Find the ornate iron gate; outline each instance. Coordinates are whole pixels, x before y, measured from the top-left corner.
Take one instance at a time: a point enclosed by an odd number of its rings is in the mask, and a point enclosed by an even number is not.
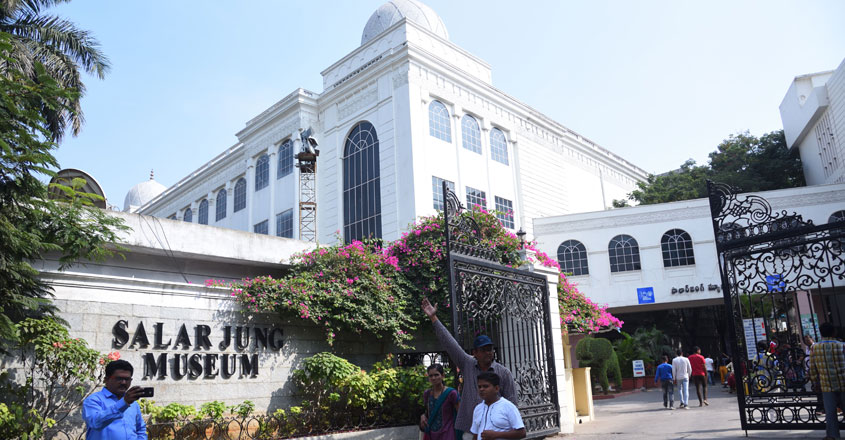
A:
[[[775,212],[764,198],[754,195],[742,195],[733,187],[708,181],[708,192],[726,310],[729,316],[732,354],[742,430],[804,429],[824,429],[824,414],[817,414],[816,409],[821,406],[820,394],[813,391],[809,378],[809,366],[802,341],[804,335],[818,336],[818,325],[822,322],[831,322],[841,330],[845,316],[845,302],[838,299],[845,291],[845,221],[818,226],[794,213]],[[841,418],[840,426],[845,427]]]
[[[443,183],[445,221],[452,317],[452,332],[460,345],[469,346],[477,335],[482,333],[491,337],[496,348],[496,360],[507,367],[512,373],[518,389],[518,402],[513,402],[519,407],[529,439],[552,434],[560,430],[559,408],[550,319],[548,282],[545,276],[505,266],[495,260],[495,252],[481,245],[480,229],[474,220],[461,215],[463,209],[457,196]]]

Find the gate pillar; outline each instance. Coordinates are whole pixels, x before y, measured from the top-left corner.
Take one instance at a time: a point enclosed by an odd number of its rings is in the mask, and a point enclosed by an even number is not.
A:
[[[546,276],[548,284],[548,296],[551,327],[552,346],[554,354],[558,399],[560,409],[559,416],[561,433],[573,433],[577,418],[575,402],[574,383],[571,360],[566,360],[567,352],[564,345],[558,302],[558,295],[559,273],[556,269],[546,267],[538,263],[534,252],[530,250],[523,250],[519,252],[523,261],[530,261],[534,263],[526,263],[518,268]]]

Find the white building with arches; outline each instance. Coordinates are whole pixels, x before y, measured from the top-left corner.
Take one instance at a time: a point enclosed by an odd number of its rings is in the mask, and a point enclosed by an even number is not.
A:
[[[551,256],[556,256],[563,272],[571,273],[569,280],[577,284],[595,302],[608,305],[609,312],[616,314],[723,304],[721,281],[708,198],[534,219],[534,232],[540,249]],[[845,184],[830,184],[754,193],[768,200],[774,211],[796,212],[817,225],[845,219]]]
[[[300,130],[312,128],[320,153],[317,163],[317,235],[320,242],[333,242],[338,230],[345,240],[372,236],[392,240],[418,216],[432,214],[442,203],[441,183],[446,180],[466,203],[502,211],[500,218],[508,228],[532,230],[531,219],[567,213],[602,210],[631,191],[647,172],[492,86],[491,66],[450,41],[444,23],[432,9],[414,0],[390,0],[375,11],[365,26],[359,47],[321,72],[324,86],[320,94],[299,88],[251,120],[237,134],[238,142],[169,188],[130,210],[134,212],[285,237],[299,237],[299,170],[294,165],[294,155],[301,150]]]

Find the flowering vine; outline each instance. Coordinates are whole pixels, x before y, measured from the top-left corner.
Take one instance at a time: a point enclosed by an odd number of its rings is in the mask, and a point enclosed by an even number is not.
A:
[[[290,274],[280,279],[264,276],[227,284],[221,281],[207,280],[206,285],[226,285],[245,311],[253,313],[274,312],[283,317],[309,321],[324,329],[327,341],[332,344],[340,331],[388,338],[401,347],[406,347],[411,338],[410,333],[423,318],[418,309],[420,300],[424,296],[437,303],[445,321],[451,320],[450,298],[446,273],[446,250],[443,213],[418,219],[399,239],[381,248],[377,243],[355,242],[319,248],[293,257]],[[462,214],[473,218],[478,226],[483,245],[493,250],[499,263],[512,267],[523,265],[519,252],[522,248],[533,251],[530,263],[538,263],[559,272],[558,299],[562,327],[568,332],[589,333],[622,326],[622,322],[606,311],[606,307],[593,302],[577,289],[560,270],[558,262],[537,249],[534,242],[523,243],[516,235],[502,227],[494,212],[477,207]]]

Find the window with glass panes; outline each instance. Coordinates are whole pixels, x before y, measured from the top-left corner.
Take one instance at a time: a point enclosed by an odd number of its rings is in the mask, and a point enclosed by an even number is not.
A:
[[[661,247],[664,267],[674,267],[695,264],[693,249],[693,243],[690,236],[686,231],[679,229],[671,229],[664,234],[661,239]]]
[[[443,182],[445,181],[449,189],[454,192],[455,190],[455,186],[454,182],[439,178],[435,176],[432,176],[433,208],[442,212],[445,208],[445,201],[443,191]]]
[[[496,214],[497,217],[505,228],[514,229],[515,225],[514,224],[513,205],[511,200],[510,200],[495,196],[494,199]]]
[[[235,184],[234,195],[234,202],[233,211],[238,212],[246,207],[246,181],[244,178],[240,178]]]
[[[253,229],[254,233],[267,235],[268,233],[268,228],[269,224],[267,219],[261,222],[256,224],[255,224]]]
[[[198,224],[208,225],[208,201],[204,198],[200,203],[198,209]]]
[[[585,247],[582,243],[576,240],[568,240],[561,243],[558,249],[558,261],[561,268],[561,272],[576,276],[589,274],[587,254]]]
[[[193,214],[191,209],[190,208],[186,208],[183,215],[183,221],[188,222],[192,222],[193,220],[192,216]]]
[[[255,191],[260,190],[268,186],[269,182],[269,156],[265,154],[260,157],[259,158],[256,163],[255,170]]]
[[[277,180],[285,176],[290,175],[293,171],[293,144],[291,140],[286,140],[280,145],[278,153]]]
[[[481,139],[479,126],[477,120],[473,117],[469,115],[464,115],[462,119],[462,146],[466,149],[481,154],[482,150],[481,143]]]
[[[345,141],[343,161],[343,196],[344,240],[348,243],[357,240],[382,237],[381,209],[379,143],[375,127],[370,123],[365,121],[357,124],[350,132]]]
[[[491,158],[496,161],[508,165],[508,160],[507,141],[503,132],[497,128],[493,128],[490,132],[490,148]]]
[[[467,186],[466,189],[466,193],[467,209],[473,209],[475,205],[479,205],[482,208],[486,208],[486,192]]]
[[[216,212],[216,221],[220,221],[226,217],[227,201],[227,192],[225,189],[221,189],[218,193],[216,199],[216,206],[215,204]]]
[[[438,101],[432,101],[429,108],[430,135],[447,142],[451,142],[451,123],[448,111],[444,104]]]
[[[638,270],[641,269],[639,249],[637,241],[629,235],[622,234],[613,237],[608,246],[608,250],[611,272],[618,272]]]
[[[294,210],[290,209],[276,215],[276,235],[280,237],[293,238],[293,211]]]

